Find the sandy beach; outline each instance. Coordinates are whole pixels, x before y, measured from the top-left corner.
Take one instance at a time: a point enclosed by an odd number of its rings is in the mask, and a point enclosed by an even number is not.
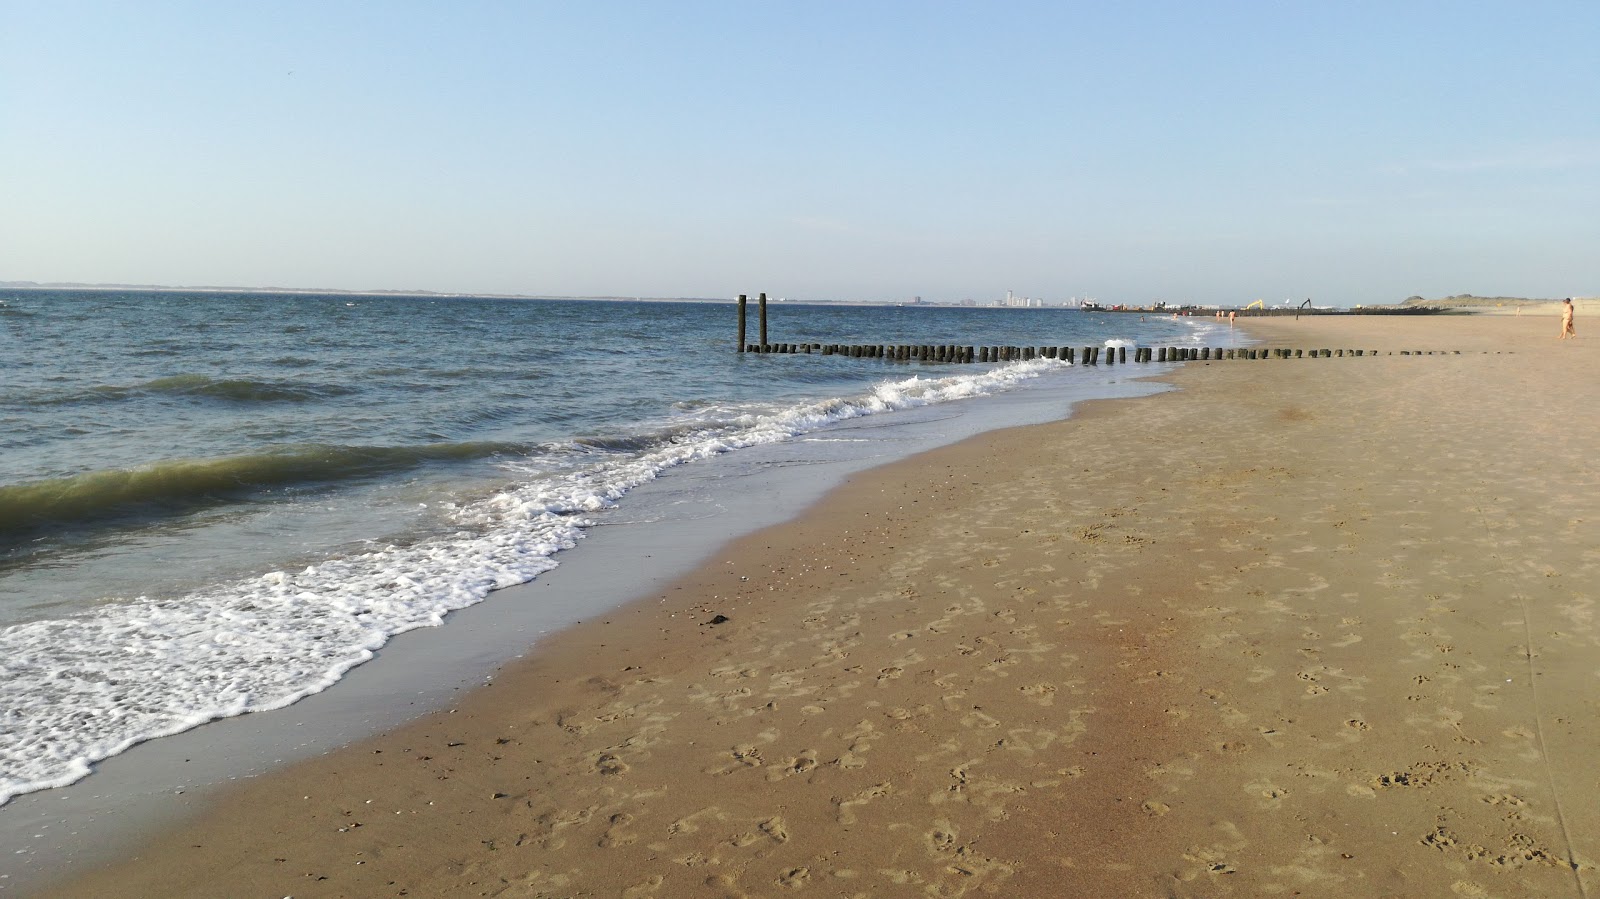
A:
[[[1160,397],[1091,403],[1065,422],[993,433],[862,474],[793,521],[737,541],[669,589],[556,636],[448,712],[240,786],[193,824],[155,837],[136,856],[48,893],[73,897],[236,897],[1207,896],[1581,897],[1600,888],[1596,584],[1600,584],[1599,353],[1583,310],[1576,340],[1558,343],[1553,315],[1271,318],[1240,322],[1269,346],[1380,350],[1361,357],[1188,363]]]

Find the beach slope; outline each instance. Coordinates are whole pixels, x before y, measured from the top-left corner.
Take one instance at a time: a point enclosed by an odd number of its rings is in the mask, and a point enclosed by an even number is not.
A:
[[[556,636],[448,712],[240,787],[191,827],[156,837],[135,857],[58,889],[61,896],[1009,896],[1582,896],[1600,886],[1600,791],[1596,785],[1600,480],[1591,458],[1600,445],[1600,344],[1557,340],[1553,317],[1285,317],[1240,323],[1271,346],[1379,350],[1378,356],[1189,363],[1169,378],[1179,390],[1145,399],[1091,403],[1064,422],[989,434],[857,477],[795,521],[737,541],[669,589]]]

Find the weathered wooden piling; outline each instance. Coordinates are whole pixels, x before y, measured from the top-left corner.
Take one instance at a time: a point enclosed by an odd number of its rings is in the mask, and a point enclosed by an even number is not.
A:
[[[913,361],[944,364],[996,363],[1041,359],[1061,360],[1073,365],[1101,365],[1103,348],[1105,366],[1129,363],[1128,346],[1084,346],[1080,348],[1056,345],[1038,346],[934,344],[844,344],[769,342],[765,292],[758,296],[759,312],[759,342],[748,342],[748,295],[738,294],[738,328],[736,349],[738,353],[847,355],[852,358],[870,358],[896,362]],[[1362,357],[1383,355],[1382,351],[1347,348],[1242,348],[1165,346],[1157,347],[1133,346],[1133,363],[1196,361]],[[1461,355],[1461,350],[1415,350],[1388,351],[1388,356]]]

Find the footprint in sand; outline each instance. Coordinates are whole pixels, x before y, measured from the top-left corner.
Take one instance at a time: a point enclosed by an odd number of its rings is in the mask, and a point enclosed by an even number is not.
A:
[[[714,776],[723,776],[734,772],[756,767],[760,767],[764,764],[759,747],[747,745],[733,748],[730,752],[733,761],[703,769],[703,773]]]
[[[610,848],[630,845],[636,841],[636,836],[623,831],[633,822],[633,817],[626,813],[618,813],[611,816],[609,820],[609,826],[596,845],[601,848]]]
[[[762,822],[759,826],[760,831],[774,841],[781,844],[788,842],[790,836],[785,823],[781,817],[774,817]]]
[[[769,781],[775,781],[796,775],[804,775],[818,768],[817,751],[813,749],[808,749],[803,751],[784,765],[771,768],[767,777]]]
[[[893,791],[892,785],[885,783],[879,783],[859,792],[848,799],[837,800],[838,810],[838,822],[844,824],[854,824],[857,820],[855,812],[856,808],[888,795]]]
[[[630,766],[612,753],[601,753],[596,762],[596,769],[600,774],[609,776],[626,774],[630,770]]]
[[[962,718],[960,722],[964,727],[973,728],[993,728],[998,727],[1003,723],[998,719],[975,708],[970,713]]]
[[[913,709],[898,707],[893,708],[885,712],[885,716],[896,721],[908,721],[918,718],[927,717],[933,713],[929,705],[920,705]]]
[[[1288,790],[1268,782],[1253,782],[1245,785],[1244,789],[1248,794],[1256,796],[1261,800],[1258,805],[1261,809],[1273,809],[1281,806],[1283,798],[1288,795]]]
[[[931,853],[935,854],[952,851],[956,846],[956,838],[953,827],[946,821],[942,820],[935,822],[936,826],[934,830],[928,832],[926,836]]]
[[[1498,794],[1495,795],[1483,797],[1482,801],[1487,804],[1494,805],[1503,805],[1517,807],[1525,806],[1527,801],[1513,794]]]
[[[625,899],[642,899],[655,895],[664,882],[664,877],[660,875],[655,875],[642,882],[627,888],[620,894]]]
[[[778,877],[778,882],[781,886],[791,889],[798,889],[804,886],[809,877],[809,868],[802,866],[785,871]]]
[[[698,831],[700,819],[708,817],[720,820],[723,816],[718,808],[713,806],[698,811],[677,820],[668,825],[667,832],[674,835],[681,833],[694,833]]]

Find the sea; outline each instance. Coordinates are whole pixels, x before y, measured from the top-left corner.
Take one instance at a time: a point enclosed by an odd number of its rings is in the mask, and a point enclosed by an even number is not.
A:
[[[1144,380],[1164,365],[1074,366],[1058,359],[962,364],[737,351],[735,303],[205,291],[0,289],[0,801],[75,783],[128,748],[224,719],[281,709],[337,685],[399,634],[429,627],[446,633],[459,609],[495,602],[501,589],[537,581],[571,559],[628,546],[627,526],[666,517],[686,493],[738,520],[734,497],[766,468],[797,469],[820,490],[850,471],[987,429],[1069,415],[1072,401],[1161,390]],[[769,341],[824,343],[1086,346],[1121,340],[1145,346],[1234,346],[1228,327],[1209,318],[1041,308],[769,303]],[[756,303],[750,303],[748,340],[756,340]],[[587,538],[615,524],[603,548]],[[716,478],[672,474],[717,471]]]

